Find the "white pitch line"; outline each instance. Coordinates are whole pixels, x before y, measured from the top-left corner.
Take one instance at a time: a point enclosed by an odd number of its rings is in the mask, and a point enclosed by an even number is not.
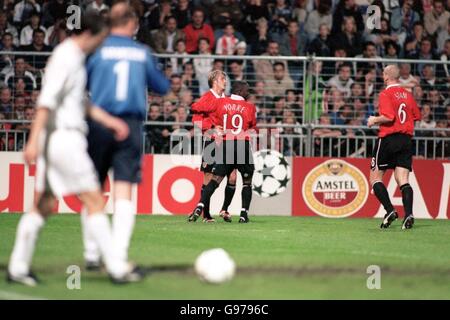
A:
[[[0,290],[0,300],[48,300],[46,299],[41,297],[33,296],[26,295],[13,292]]]

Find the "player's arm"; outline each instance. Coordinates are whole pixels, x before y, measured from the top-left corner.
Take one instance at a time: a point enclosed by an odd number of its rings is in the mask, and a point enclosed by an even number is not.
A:
[[[413,120],[415,121],[420,121],[422,119],[422,115],[418,106],[415,100],[412,98],[413,107],[412,105]]]
[[[43,107],[38,107],[37,109],[35,118],[32,124],[30,132],[28,141],[24,150],[24,156],[25,162],[29,165],[34,162],[35,162],[39,153],[39,137],[41,133],[46,126],[48,120],[50,109]]]
[[[147,79],[150,89],[157,93],[161,95],[165,95],[169,91],[170,87],[170,83],[168,79],[164,75],[156,66],[156,63],[153,57],[149,51],[147,51]]]
[[[116,140],[121,141],[125,140],[129,134],[129,128],[127,124],[121,119],[117,117],[111,115],[102,109],[91,104],[88,107],[87,112],[88,116],[97,122],[98,122],[107,128],[113,131],[115,136]]]
[[[380,116],[373,116],[369,117],[367,123],[368,127],[372,127],[373,126],[382,124],[389,123],[395,120],[395,114],[394,109],[390,100],[386,93],[382,92],[379,97],[379,112]]]

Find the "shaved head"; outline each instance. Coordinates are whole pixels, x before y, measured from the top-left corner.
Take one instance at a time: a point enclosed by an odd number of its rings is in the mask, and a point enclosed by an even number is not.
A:
[[[384,70],[384,77],[391,81],[397,81],[399,78],[399,68],[396,66],[398,65],[388,65]]]

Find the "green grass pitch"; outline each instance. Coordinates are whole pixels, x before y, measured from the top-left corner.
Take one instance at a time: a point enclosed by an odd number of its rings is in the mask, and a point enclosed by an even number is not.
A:
[[[408,299],[450,299],[450,220],[416,220],[415,229],[404,231],[400,230],[400,221],[396,221],[388,230],[379,230],[380,219],[338,219],[287,217],[251,217],[252,221],[248,224],[238,224],[236,219],[230,224],[218,220],[216,224],[187,223],[185,216],[138,216],[130,252],[130,259],[152,270],[142,283],[117,286],[111,284],[103,272],[87,273],[83,267],[80,221],[78,215],[59,215],[51,218],[41,234],[33,264],[33,268],[43,283],[34,289],[6,283],[5,278],[6,267],[13,244],[17,222],[21,216],[14,214],[0,214],[0,299],[29,298],[62,299]],[[203,250],[220,246],[228,251],[237,263],[237,273],[232,281],[221,285],[211,285],[200,282],[191,268],[195,259]],[[69,290],[66,285],[67,277],[66,270],[69,265],[79,265],[81,269],[81,290]],[[367,268],[370,264],[381,267],[381,290],[368,290],[367,285]]]

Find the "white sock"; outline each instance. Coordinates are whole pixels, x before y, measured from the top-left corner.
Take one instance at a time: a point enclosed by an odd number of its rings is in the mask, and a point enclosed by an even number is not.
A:
[[[130,200],[120,199],[115,202],[115,208],[113,218],[113,234],[115,247],[118,251],[119,257],[127,262],[128,258],[128,250],[135,223],[136,211],[133,204]]]
[[[95,240],[100,250],[102,256],[105,263],[106,268],[110,274],[116,277],[120,277],[124,275],[128,270],[128,266],[125,260],[120,259],[120,258],[115,251],[115,247],[113,241],[111,226],[108,217],[103,213],[89,214],[86,220],[87,231],[91,233]]]
[[[38,213],[35,212],[25,213],[21,218],[17,228],[15,243],[13,251],[10,259],[8,271],[15,276],[23,276],[28,274],[30,270],[30,266],[39,232],[42,227],[45,223],[45,219]]]
[[[84,249],[84,257],[85,261],[91,261],[98,262],[100,259],[100,253],[99,248],[95,239],[88,231],[87,224],[87,220],[88,216],[87,209],[83,207],[80,215],[81,219],[81,225]]]

